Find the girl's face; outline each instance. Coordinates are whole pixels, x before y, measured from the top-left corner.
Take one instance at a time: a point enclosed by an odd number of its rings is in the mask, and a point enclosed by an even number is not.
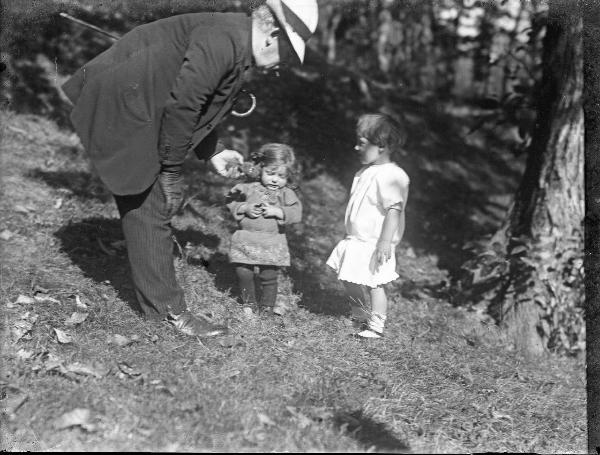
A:
[[[358,153],[360,162],[364,165],[377,164],[381,164],[382,161],[385,155],[380,147],[372,143],[367,139],[361,136],[359,136],[357,140],[357,144],[355,145],[355,149]]]
[[[269,189],[274,190],[279,189],[283,187],[287,184],[287,180],[288,174],[286,166],[266,166],[262,168],[261,175],[261,181],[262,185]]]

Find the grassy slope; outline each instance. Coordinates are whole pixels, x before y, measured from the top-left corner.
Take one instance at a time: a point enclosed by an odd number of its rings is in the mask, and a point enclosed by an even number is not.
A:
[[[192,309],[208,313],[217,321],[231,325],[233,337],[202,342],[181,336],[164,324],[143,322],[131,306],[133,298],[116,211],[108,194],[91,175],[76,139],[42,118],[1,113],[3,198],[0,202],[2,245],[1,289],[3,334],[1,381],[3,449],[82,450],[362,451],[467,452],[488,451],[585,452],[585,396],[584,367],[579,361],[552,358],[531,362],[514,355],[498,330],[476,321],[471,315],[429,295],[426,286],[443,280],[446,274],[436,267],[436,258],[415,247],[416,254],[400,255],[401,285],[390,290],[393,303],[386,338],[372,343],[353,339],[337,284],[322,263],[341,234],[345,189],[326,173],[302,184],[306,207],[305,224],[290,235],[295,264],[284,278],[280,297],[292,308],[283,318],[245,319],[229,290],[234,282],[224,257],[232,223],[222,205],[222,196],[231,183],[200,171],[201,164],[190,162],[190,207],[175,222],[178,239],[186,248],[187,262],[178,261],[178,269]],[[56,429],[60,415],[77,407],[91,410],[90,426]],[[75,327],[64,324],[76,309],[77,297],[88,306],[88,319]],[[57,361],[65,368],[76,361],[94,368],[99,377],[60,372]],[[12,304],[20,294],[31,297],[41,289],[57,301]],[[31,332],[15,343],[13,330],[22,321],[33,322]],[[68,344],[57,343],[53,327],[69,332],[75,340]],[[135,341],[123,348],[108,342],[117,333]],[[123,361],[135,370],[134,376],[124,373]]]

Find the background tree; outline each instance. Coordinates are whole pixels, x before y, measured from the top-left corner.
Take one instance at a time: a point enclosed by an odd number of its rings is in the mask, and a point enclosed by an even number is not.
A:
[[[486,291],[484,296],[489,299],[491,311],[496,319],[507,326],[517,347],[525,352],[539,354],[547,347],[566,351],[581,349],[585,338],[583,319],[583,228],[584,202],[583,169],[583,125],[582,92],[583,88],[582,21],[577,2],[554,0],[549,3],[548,19],[544,41],[543,75],[537,94],[537,120],[528,154],[526,168],[511,210],[504,224],[491,241],[490,248],[470,263],[474,283]]]
[[[597,453],[600,446],[600,48],[598,44],[600,37],[600,9],[597,2],[591,0],[583,1],[584,33],[584,91],[586,206],[585,242],[586,258],[585,262],[586,278],[586,312],[587,346],[586,354],[587,370],[588,453]]]

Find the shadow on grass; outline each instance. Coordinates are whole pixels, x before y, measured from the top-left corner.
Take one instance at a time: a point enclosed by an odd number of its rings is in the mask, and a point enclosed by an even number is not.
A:
[[[120,219],[93,217],[66,225],[54,232],[54,236],[61,242],[60,251],[64,252],[76,266],[80,268],[84,275],[97,283],[110,284],[117,291],[117,296],[137,312],[141,314],[141,310],[135,296],[133,284],[131,280],[128,260],[122,232]],[[192,246],[197,245],[212,248],[218,246],[219,240],[218,236],[204,234],[200,232],[188,229],[184,231],[174,230],[175,237],[181,246],[189,242]],[[189,262],[193,265],[209,266],[217,264],[216,274],[219,279],[224,280],[226,275],[220,271],[222,260],[208,262],[192,258]],[[179,252],[174,244],[174,255]]]
[[[38,168],[30,171],[26,177],[43,182],[49,186],[56,189],[65,189],[70,191],[76,196],[83,199],[96,199],[102,202],[108,202],[112,199],[112,195],[97,177],[88,172],[80,171],[46,171]]]
[[[375,421],[369,417],[364,415],[362,411],[358,410],[349,414],[344,412],[334,416],[334,424],[340,428],[345,427],[348,432],[358,441],[368,447],[375,446],[376,452],[389,453],[410,453],[410,449],[407,443],[399,439],[383,424]]]

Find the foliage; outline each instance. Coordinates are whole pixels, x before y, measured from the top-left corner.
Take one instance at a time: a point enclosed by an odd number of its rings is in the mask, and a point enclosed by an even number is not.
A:
[[[482,247],[472,243],[464,246],[474,252],[474,257],[463,265],[464,274],[459,283],[462,292],[459,298],[485,307],[496,322],[502,323],[513,306],[534,303],[542,310],[541,318],[536,328],[548,349],[561,354],[577,355],[585,352],[584,287],[583,252],[580,238],[567,239],[547,236],[531,240],[527,237],[511,238],[509,242],[496,238]]]

